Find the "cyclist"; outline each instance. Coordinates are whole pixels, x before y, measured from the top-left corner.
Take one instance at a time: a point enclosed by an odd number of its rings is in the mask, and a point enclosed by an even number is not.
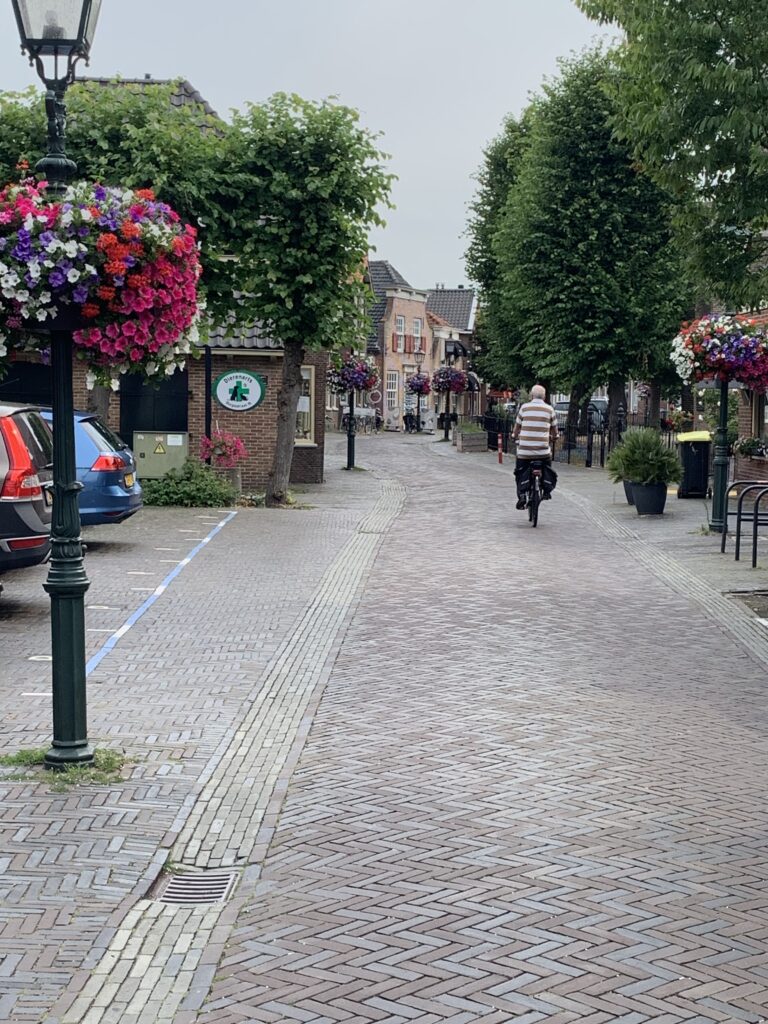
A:
[[[551,466],[552,452],[552,444],[557,440],[558,434],[556,415],[553,408],[545,401],[546,393],[545,388],[536,384],[531,390],[531,399],[519,407],[512,437],[516,443],[516,464],[515,473],[518,498],[516,508],[521,510],[526,508],[528,491],[530,486],[530,469],[532,461],[539,461],[543,464],[542,485],[542,496],[545,500],[551,498],[551,493],[557,482],[557,475]]]

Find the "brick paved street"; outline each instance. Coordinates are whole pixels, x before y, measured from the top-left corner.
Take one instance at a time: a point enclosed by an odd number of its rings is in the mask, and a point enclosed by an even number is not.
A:
[[[44,784],[2,782],[0,1020],[97,1024],[382,1021],[587,1024],[761,1021],[768,1017],[768,816],[764,799],[768,758],[767,647],[759,627],[719,593],[709,557],[674,559],[675,547],[691,548],[690,523],[675,542],[669,520],[635,524],[607,512],[600,487],[568,472],[536,531],[511,507],[509,471],[482,456],[462,456],[428,438],[383,436],[360,439],[357,460],[372,473],[341,474],[341,448],[330,456],[327,487],[307,495],[312,510],[280,513],[244,509],[205,547],[94,672],[90,684],[91,734],[102,743],[123,747],[134,759],[124,784],[50,795]],[[89,628],[116,629],[170,570],[224,515],[156,510],[92,541]],[[49,709],[43,693],[48,666],[27,659],[45,651],[45,603],[26,574],[1,597],[3,745],[14,749],[46,742]],[[191,866],[236,868],[235,896],[220,907],[168,908],[145,896],[166,857]],[[88,633],[94,649],[110,634]]]

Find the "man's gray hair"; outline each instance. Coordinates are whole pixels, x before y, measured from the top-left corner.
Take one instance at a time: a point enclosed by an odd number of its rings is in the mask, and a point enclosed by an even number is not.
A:
[[[542,386],[537,384],[532,387],[530,394],[532,399],[542,399],[542,400],[546,398],[546,389]]]

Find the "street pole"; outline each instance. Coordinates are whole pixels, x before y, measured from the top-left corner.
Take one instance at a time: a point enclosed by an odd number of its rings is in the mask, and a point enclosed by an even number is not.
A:
[[[722,532],[727,511],[726,502],[729,463],[728,450],[728,427],[729,399],[728,380],[723,380],[720,387],[720,398],[719,421],[715,435],[714,458],[714,473],[712,515],[710,529],[714,532]]]
[[[351,470],[355,468],[355,442],[354,401],[355,395],[353,389],[348,392],[348,402],[349,408],[347,426],[347,464],[346,469]]]
[[[84,566],[77,493],[83,488],[76,478],[72,376],[72,331],[51,331],[51,340],[53,387],[53,506],[50,568],[44,588],[51,598],[53,734],[52,748],[45,755],[45,766],[55,768],[91,761],[94,755],[87,738],[84,596],[90,584]]]
[[[204,405],[205,436],[209,439],[211,438],[212,424],[212,354],[210,345],[205,345],[204,366],[205,407]],[[205,461],[209,466],[212,460],[210,453]]]
[[[421,432],[421,424],[420,401],[420,393],[416,392],[416,428],[417,432]]]
[[[448,442],[450,435],[450,390],[446,392],[444,419],[444,441]]]

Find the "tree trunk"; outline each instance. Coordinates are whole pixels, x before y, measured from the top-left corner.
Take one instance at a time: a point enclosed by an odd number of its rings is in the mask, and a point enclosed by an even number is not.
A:
[[[659,429],[661,420],[661,413],[660,409],[661,401],[661,390],[660,383],[655,380],[651,380],[649,387],[649,393],[647,399],[647,420],[648,426],[655,429]]]
[[[96,384],[88,393],[87,412],[94,413],[106,424],[108,424],[111,393],[111,388]],[[132,439],[128,437],[125,442],[130,444]]]
[[[278,507],[287,503],[290,473],[294,449],[297,411],[301,388],[301,367],[304,356],[304,347],[299,341],[289,341],[284,344],[283,378],[277,398],[278,409],[276,446],[272,469],[269,476],[265,500],[266,507]]]
[[[567,442],[575,444],[577,435],[579,431],[579,419],[580,407],[587,389],[582,385],[574,385],[570,392],[567,419]]]
[[[608,392],[608,418],[609,448],[614,447],[618,442],[626,424],[626,393],[623,379],[609,381]]]

